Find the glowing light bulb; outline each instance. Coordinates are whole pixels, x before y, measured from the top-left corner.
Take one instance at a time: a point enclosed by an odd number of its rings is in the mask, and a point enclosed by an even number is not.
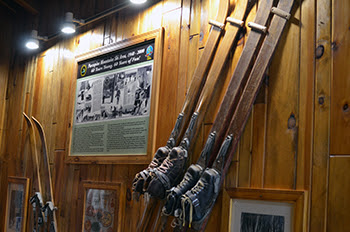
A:
[[[141,4],[146,2],[148,0],[131,0],[129,1],[135,4]]]

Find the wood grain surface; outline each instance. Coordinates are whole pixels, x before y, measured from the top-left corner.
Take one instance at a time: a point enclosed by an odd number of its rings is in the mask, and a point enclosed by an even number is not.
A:
[[[305,0],[296,0],[291,17],[267,73],[269,78],[265,79],[254,106],[237,151],[237,157],[232,164],[222,192],[210,219],[206,231],[227,231],[229,224],[229,201],[231,188],[257,189],[261,195],[271,197],[272,193],[286,194],[290,192],[306,190],[309,194],[304,195],[304,213],[297,223],[303,225],[301,231],[320,232],[349,230],[346,220],[349,216],[348,185],[350,144],[349,121],[350,89],[349,66],[349,1]],[[157,1],[140,8],[128,8],[90,25],[80,28],[76,35],[69,37],[58,37],[49,43],[41,52],[29,54],[14,46],[17,37],[24,31],[29,30],[25,16],[15,17],[0,10],[1,26],[6,22],[6,33],[0,36],[1,51],[0,56],[0,199],[6,199],[6,182],[8,176],[35,178],[27,129],[22,112],[39,119],[44,126],[47,139],[55,202],[59,210],[57,214],[58,227],[62,232],[81,231],[84,200],[84,181],[124,183],[121,202],[124,216],[120,226],[120,231],[135,231],[145,206],[144,198],[138,202],[131,199],[131,185],[134,175],[145,168],[145,164],[74,164],[66,163],[75,84],[72,78],[76,72],[74,65],[75,55],[106,45],[110,39],[120,41],[163,27],[164,31],[163,56],[159,86],[158,119],[154,146],[165,145],[176,118],[187,95],[192,76],[209,35],[208,20],[213,18],[218,9],[218,0],[169,0]],[[56,32],[57,28],[53,26],[67,9],[71,9],[77,18],[86,18],[97,12],[115,5],[118,1],[104,1],[90,0],[83,2],[55,0],[43,3],[42,8],[47,10],[40,15],[39,31]],[[194,142],[194,157],[198,157],[212,126],[221,101],[225,93],[217,91],[199,128],[200,134]],[[238,43],[235,54],[230,54],[223,74],[226,78],[231,76],[250,31],[248,27],[247,33]],[[30,205],[28,212],[27,229],[32,227],[32,210]],[[248,21],[253,21],[260,2],[248,17]],[[4,225],[4,206],[0,211],[0,225]],[[222,81],[220,88],[227,89],[228,81]]]

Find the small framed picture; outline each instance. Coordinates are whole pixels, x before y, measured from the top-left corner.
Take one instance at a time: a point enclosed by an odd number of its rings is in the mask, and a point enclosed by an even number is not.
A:
[[[84,181],[84,208],[82,230],[84,232],[110,232],[121,231],[121,227],[124,213],[124,207],[122,207],[122,199],[125,199],[125,189],[124,184],[120,183],[104,182],[98,182]]]
[[[28,203],[29,185],[29,179],[22,177],[8,177],[7,197],[6,206],[6,211],[5,232],[22,232],[26,231],[26,223]]]
[[[230,199],[230,212],[229,231],[250,232],[262,232],[266,231],[283,232],[291,232],[302,231],[303,226],[304,202],[304,191],[284,190],[254,189],[237,188],[235,189],[229,189],[228,191]]]

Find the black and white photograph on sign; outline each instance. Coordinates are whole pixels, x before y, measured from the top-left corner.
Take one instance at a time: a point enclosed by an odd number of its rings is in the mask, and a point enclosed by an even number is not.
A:
[[[152,72],[153,64],[147,64],[147,65],[125,69],[122,72],[117,70],[113,73],[104,74],[84,79],[78,79],[77,86],[77,90],[75,113],[75,123],[96,122],[106,120],[144,116],[149,116],[150,110],[150,101],[152,81]]]
[[[293,205],[289,203],[282,202],[266,201],[254,200],[232,199],[231,202],[231,212],[230,231],[233,232],[289,232],[293,231]]]
[[[284,216],[272,215],[261,214],[247,213],[242,213],[241,216],[241,223],[240,232],[284,232]]]

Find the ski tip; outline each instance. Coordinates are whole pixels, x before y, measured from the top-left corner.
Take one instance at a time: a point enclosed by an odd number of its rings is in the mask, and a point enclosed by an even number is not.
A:
[[[24,112],[22,112],[25,119],[28,125],[30,126],[31,124],[29,116]]]
[[[35,124],[39,127],[41,127],[41,125],[39,121],[33,116],[31,117]]]
[[[29,116],[24,112],[22,112],[23,116],[27,119],[29,119]]]

